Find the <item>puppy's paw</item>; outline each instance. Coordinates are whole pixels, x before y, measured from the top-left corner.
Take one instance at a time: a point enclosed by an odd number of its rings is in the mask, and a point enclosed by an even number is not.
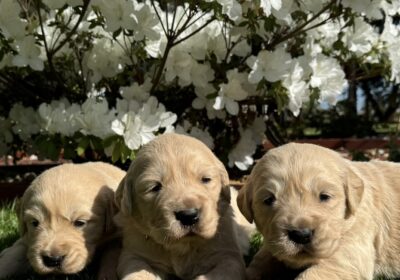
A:
[[[160,280],[165,279],[161,277],[152,273],[146,272],[147,271],[142,271],[140,272],[134,273],[121,277],[121,280]]]

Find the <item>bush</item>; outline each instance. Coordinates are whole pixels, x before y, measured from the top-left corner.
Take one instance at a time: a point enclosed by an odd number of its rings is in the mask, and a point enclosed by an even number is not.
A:
[[[21,150],[52,158],[65,157],[76,161],[100,159],[123,163],[133,159],[138,149],[159,134],[174,131],[191,135],[204,141],[228,166],[246,170],[253,164],[253,157],[266,135],[277,141],[276,127],[282,114],[290,114],[291,118],[298,116],[304,104],[317,102],[334,105],[341,93],[358,80],[378,75],[396,84],[400,82],[399,29],[396,23],[398,4],[394,1],[301,1],[279,0],[269,1],[229,0],[209,1],[71,0],[0,0],[0,85],[2,100],[0,107],[0,154],[13,154]],[[375,28],[377,20],[384,28]]]

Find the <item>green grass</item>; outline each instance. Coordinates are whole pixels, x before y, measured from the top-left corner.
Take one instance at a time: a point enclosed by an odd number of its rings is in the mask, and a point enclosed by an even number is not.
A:
[[[0,251],[9,246],[18,239],[18,223],[16,213],[15,211],[16,207],[16,202],[0,205]],[[29,275],[17,278],[9,278],[8,280],[74,280],[94,280],[95,278],[92,267],[90,267],[82,272],[76,275],[62,276],[40,276],[36,274]],[[244,257],[247,264],[251,261],[252,255],[253,257],[262,243],[262,236],[259,234],[255,234],[252,239],[250,249],[249,256]],[[377,278],[374,280],[389,280],[384,278]]]
[[[11,244],[18,239],[18,223],[16,214],[15,209],[16,203],[15,202],[0,206],[0,251],[7,247]]]

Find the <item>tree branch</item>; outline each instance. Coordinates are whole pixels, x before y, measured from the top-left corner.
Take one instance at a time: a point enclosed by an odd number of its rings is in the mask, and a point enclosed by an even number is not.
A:
[[[304,26],[305,27],[316,19],[326,11],[330,9],[334,4],[337,1],[331,1],[317,13],[312,17],[308,20],[303,23],[287,34],[282,36],[283,37],[278,38],[274,41],[268,44],[267,44],[266,48],[268,49],[272,49],[279,44],[297,35],[306,31],[306,30],[310,30],[310,28],[303,30]]]
[[[205,23],[197,29],[191,33],[186,36],[182,38],[177,41],[174,42],[173,45],[174,46],[184,41],[193,36],[199,32],[209,24],[216,19],[214,18],[209,19],[206,23]]]
[[[68,42],[75,33],[80,24],[84,18],[90,3],[90,0],[84,0],[81,13],[78,19],[78,20],[74,26],[61,43],[51,51],[53,57],[67,42]]]

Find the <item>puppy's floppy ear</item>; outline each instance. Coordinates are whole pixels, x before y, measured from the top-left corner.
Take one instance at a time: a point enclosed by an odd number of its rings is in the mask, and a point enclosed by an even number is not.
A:
[[[231,197],[229,181],[229,176],[227,171],[222,163],[220,163],[221,165],[220,169],[221,183],[222,188],[221,191],[221,198],[227,202],[230,203]]]
[[[355,214],[356,211],[362,199],[365,187],[363,179],[357,174],[349,164],[347,171],[344,187],[345,194],[346,200],[346,208],[345,217],[346,219]]]
[[[104,222],[104,233],[107,235],[116,231],[116,226],[114,222],[113,218],[116,214],[118,212],[118,208],[115,202],[114,195],[114,191],[110,188],[106,188],[108,189],[104,191],[104,196],[105,198],[103,204],[104,209],[105,207]]]
[[[18,221],[20,235],[21,237],[26,234],[27,230],[27,227],[23,217],[24,211],[24,196],[17,200],[16,203],[15,208],[16,210]]]
[[[248,180],[245,184],[239,191],[237,198],[237,204],[244,217],[251,223],[253,222],[254,218],[254,214],[252,209],[253,193],[253,189],[252,185]]]
[[[115,203],[117,207],[122,213],[127,214],[132,214],[132,202],[133,198],[132,193],[132,186],[129,185],[128,174],[122,179],[116,191],[115,196]]]

